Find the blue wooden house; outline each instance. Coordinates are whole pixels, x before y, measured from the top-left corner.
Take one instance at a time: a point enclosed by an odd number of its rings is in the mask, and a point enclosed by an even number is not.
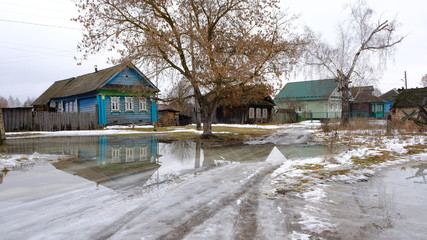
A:
[[[158,121],[156,102],[138,89],[144,89],[148,92],[154,93],[159,91],[157,87],[137,68],[132,63],[125,63],[98,71],[95,67],[95,72],[59,81],[57,81],[46,90],[33,104],[35,111],[74,112],[96,112],[98,115],[99,124],[103,125],[120,124],[152,124]]]
[[[385,101],[386,101],[384,107],[385,115],[386,117],[389,113],[391,108],[391,106],[393,103],[398,94],[398,91],[396,89],[392,89],[379,97]]]

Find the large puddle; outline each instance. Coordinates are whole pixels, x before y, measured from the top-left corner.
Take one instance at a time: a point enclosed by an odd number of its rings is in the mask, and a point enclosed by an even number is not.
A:
[[[35,153],[72,156],[73,160],[60,161],[43,164],[39,164],[35,167],[27,167],[23,170],[13,171],[1,176],[0,189],[19,187],[23,183],[19,180],[30,174],[33,182],[43,182],[47,184],[58,181],[58,179],[68,179],[67,175],[75,176],[93,183],[94,187],[102,186],[115,190],[126,190],[168,181],[182,174],[202,168],[219,166],[225,164],[265,161],[275,146],[274,144],[253,145],[237,144],[224,144],[188,141],[161,142],[154,136],[75,136],[69,137],[14,139],[9,140],[0,147],[0,154],[31,154]],[[304,158],[324,155],[326,151],[325,147],[320,145],[284,145],[276,147],[287,159]],[[39,174],[37,173],[49,172],[49,174]],[[73,184],[77,181],[73,180],[69,184]]]

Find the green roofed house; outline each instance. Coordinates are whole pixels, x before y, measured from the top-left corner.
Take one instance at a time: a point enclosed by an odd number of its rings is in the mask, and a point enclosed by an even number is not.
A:
[[[301,116],[307,118],[318,119],[341,118],[341,100],[340,95],[338,92],[338,81],[335,79],[324,79],[322,80],[316,80],[296,82],[288,82],[285,86],[276,96],[274,100],[278,109],[293,109]]]

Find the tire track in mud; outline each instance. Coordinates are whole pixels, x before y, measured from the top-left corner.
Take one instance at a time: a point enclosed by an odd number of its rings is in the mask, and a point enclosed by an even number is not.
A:
[[[254,239],[256,235],[257,231],[257,212],[259,201],[258,203],[259,194],[259,190],[257,186],[250,186],[254,188],[250,191],[246,193],[245,199],[241,202],[239,212],[239,216],[235,225],[234,239],[239,240],[247,240]],[[256,184],[258,185],[265,177],[265,176]]]
[[[187,234],[191,233],[192,229],[215,215],[226,206],[235,204],[238,199],[246,195],[246,199],[242,202],[239,210],[240,216],[235,225],[234,224],[235,230],[234,239],[238,240],[243,239],[245,240],[252,239],[256,236],[257,227],[256,212],[258,205],[258,186],[275,167],[269,167],[260,169],[249,181],[243,184],[240,188],[240,190],[228,196],[221,199],[213,206],[208,206],[206,205],[200,209],[197,213],[193,214],[187,221],[180,223],[180,226],[157,238],[163,240],[175,240],[184,238]]]
[[[254,239],[257,232],[257,214],[260,185],[263,181],[277,166],[273,166],[268,164],[263,164],[250,169],[257,171],[251,177],[245,178],[242,176],[243,183],[235,190],[229,194],[222,197],[211,199],[213,201],[199,203],[188,211],[183,212],[184,220],[177,218],[166,220],[173,222],[175,226],[167,231],[162,236],[151,236],[155,239],[169,240],[182,239],[192,232],[198,226],[202,224],[207,220],[213,217],[227,206],[235,206],[239,199],[239,218],[235,219],[234,230],[234,239]],[[92,236],[91,239],[101,240],[115,238],[115,234],[121,231],[128,224],[139,217],[146,211],[150,209],[150,204],[146,203],[122,214],[119,221],[105,227],[100,231]]]

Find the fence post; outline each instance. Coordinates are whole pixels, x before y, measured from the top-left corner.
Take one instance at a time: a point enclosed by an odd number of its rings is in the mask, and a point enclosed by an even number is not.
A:
[[[2,110],[0,107],[0,144],[2,144],[3,140],[7,139],[6,138],[5,134],[5,130],[3,118]]]

